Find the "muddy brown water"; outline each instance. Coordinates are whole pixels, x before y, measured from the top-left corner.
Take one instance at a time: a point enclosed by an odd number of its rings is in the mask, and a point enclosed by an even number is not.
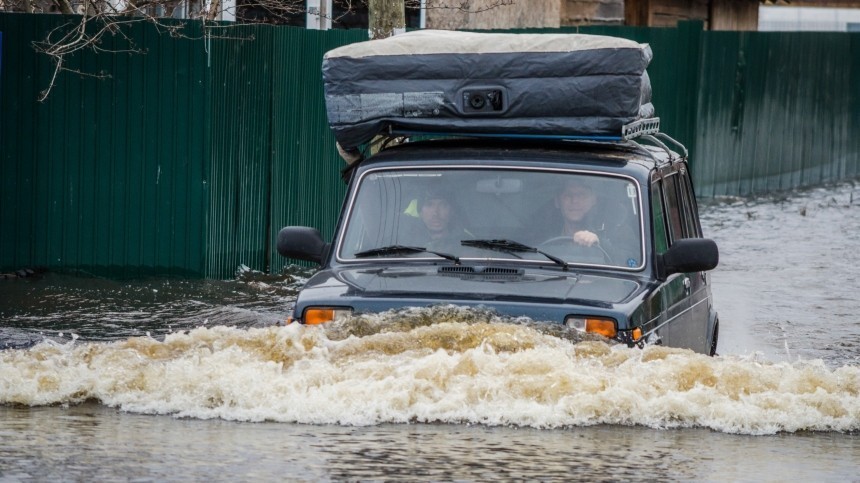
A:
[[[654,479],[758,481],[860,481],[860,326],[857,267],[860,261],[860,188],[846,183],[771,198],[723,200],[702,205],[704,232],[721,246],[721,264],[712,276],[715,304],[722,319],[718,358],[665,348],[628,349],[452,307],[363,318],[357,325],[316,328],[278,325],[308,272],[293,267],[277,277],[242,271],[233,281],[197,281],[162,279],[119,281],[79,275],[48,273],[25,279],[0,281],[0,424],[0,481],[91,480],[321,480]]]

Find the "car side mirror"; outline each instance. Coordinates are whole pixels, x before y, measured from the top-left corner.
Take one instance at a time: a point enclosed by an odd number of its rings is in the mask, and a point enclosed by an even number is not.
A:
[[[712,239],[696,238],[677,240],[660,258],[660,265],[661,278],[665,278],[675,273],[698,272],[712,270],[719,264],[719,252],[716,244]]]
[[[278,234],[277,245],[277,250],[280,255],[288,258],[292,258],[314,262],[321,264],[329,245],[323,240],[319,231],[315,228],[296,226],[288,226],[281,229]]]

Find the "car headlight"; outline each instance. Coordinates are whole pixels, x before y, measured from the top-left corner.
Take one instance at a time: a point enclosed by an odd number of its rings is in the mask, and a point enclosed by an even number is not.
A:
[[[309,307],[305,309],[302,319],[303,323],[307,325],[317,325],[343,319],[352,315],[353,311],[351,308],[335,307]]]
[[[582,332],[598,334],[608,338],[615,338],[617,335],[617,325],[615,319],[604,317],[582,316],[567,316],[565,319],[565,326],[575,329]]]

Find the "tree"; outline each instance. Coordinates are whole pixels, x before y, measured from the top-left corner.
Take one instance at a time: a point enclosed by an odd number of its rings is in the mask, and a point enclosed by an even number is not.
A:
[[[370,38],[375,39],[390,37],[400,30],[405,30],[405,5],[403,1],[397,0],[368,0],[369,14],[369,32]]]

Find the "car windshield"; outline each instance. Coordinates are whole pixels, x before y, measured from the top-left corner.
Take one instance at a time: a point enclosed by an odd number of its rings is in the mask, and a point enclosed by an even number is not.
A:
[[[349,207],[345,230],[339,242],[338,255],[342,261],[382,258],[395,260],[446,259],[456,261],[498,259],[571,265],[592,265],[639,269],[643,268],[642,211],[638,185],[628,177],[556,170],[478,169],[380,169],[367,172],[363,175]]]

